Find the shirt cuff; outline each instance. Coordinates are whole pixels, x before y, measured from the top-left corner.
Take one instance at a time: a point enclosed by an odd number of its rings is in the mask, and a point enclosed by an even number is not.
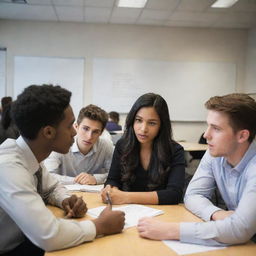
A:
[[[193,243],[194,240],[197,240],[192,238],[195,236],[196,232],[196,228],[195,224],[197,223],[180,223],[180,241],[186,243]]]
[[[106,175],[102,174],[95,174],[93,175],[96,180],[96,183],[97,185],[102,184],[106,181]]]
[[[211,219],[212,214],[217,211],[221,210],[223,210],[213,205],[209,205],[202,213],[202,219],[205,221],[210,221]]]
[[[96,228],[95,224],[91,221],[87,221],[89,220],[85,221],[81,221],[80,224],[82,227],[84,231],[85,237],[85,241],[91,241],[95,239],[96,235]]]

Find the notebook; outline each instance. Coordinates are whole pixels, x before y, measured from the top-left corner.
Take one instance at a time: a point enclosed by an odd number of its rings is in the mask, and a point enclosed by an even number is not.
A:
[[[104,185],[103,184],[99,185],[85,185],[77,184],[73,184],[71,185],[65,185],[66,188],[71,191],[75,191],[92,192],[99,192],[103,189]]]
[[[114,207],[111,209],[115,210],[119,210],[125,212],[125,224],[124,228],[127,228],[132,227],[137,225],[139,220],[140,219],[144,217],[151,217],[163,214],[165,212],[154,208],[136,204],[131,204],[126,206]],[[87,214],[92,217],[97,218],[102,211],[105,207],[106,206],[101,206],[99,207],[93,208],[88,210]]]

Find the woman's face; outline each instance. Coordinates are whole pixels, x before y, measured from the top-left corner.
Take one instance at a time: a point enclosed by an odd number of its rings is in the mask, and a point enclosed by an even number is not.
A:
[[[158,135],[160,128],[161,123],[160,118],[156,111],[154,107],[142,107],[137,113],[134,120],[133,128],[136,136],[138,140],[141,144],[152,144],[154,138]]]

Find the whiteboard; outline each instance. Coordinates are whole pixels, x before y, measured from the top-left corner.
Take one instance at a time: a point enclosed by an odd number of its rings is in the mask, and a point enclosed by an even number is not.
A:
[[[84,58],[69,58],[47,57],[35,57],[19,56],[15,56],[14,75],[14,95],[15,97],[22,92],[24,88],[30,85],[34,84],[38,85],[43,84],[48,84],[59,85],[64,88],[72,92],[71,103],[75,116],[77,116],[79,112],[83,105],[83,87],[84,65]]]
[[[93,103],[103,108],[108,111],[117,111],[121,113],[128,113],[132,105],[139,96],[145,93],[152,92],[157,93],[164,97],[168,104],[170,113],[171,120],[184,121],[204,121],[206,118],[206,111],[203,104],[212,96],[225,94],[235,92],[236,78],[236,66],[232,63],[206,62],[170,62],[146,60],[126,59],[117,59],[95,58],[93,61]]]

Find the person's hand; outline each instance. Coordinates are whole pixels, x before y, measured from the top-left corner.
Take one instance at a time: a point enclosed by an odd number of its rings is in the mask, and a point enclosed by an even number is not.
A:
[[[115,211],[117,210],[112,211],[110,205],[107,205],[106,207],[101,213],[97,219],[92,220],[94,223],[96,227],[96,231],[97,235],[108,235],[112,234],[119,233],[121,232],[124,226],[125,217],[125,213],[121,211]]]
[[[234,213],[234,211],[230,210],[231,211],[220,210],[215,212],[214,212],[211,217],[212,220],[214,221],[218,220],[222,220],[228,217]]]
[[[107,192],[108,192],[110,197],[113,204],[125,204],[130,202],[128,202],[127,193],[129,193],[130,192],[125,192],[120,190],[116,187],[112,187],[109,185],[108,185],[101,191],[101,195],[102,201],[103,203],[107,203]]]
[[[97,182],[94,176],[90,174],[82,172],[83,173],[81,173],[75,177],[74,182],[77,183],[84,185],[86,184],[91,185],[96,185],[97,183]]]
[[[137,227],[139,234],[142,237],[150,239],[159,240],[171,239],[175,240],[179,239],[179,224],[177,223],[170,223],[159,221],[153,218],[146,217],[139,220]]]
[[[77,197],[76,195],[72,195],[72,196],[63,200],[62,205],[63,208],[66,214],[65,218],[77,217],[78,218],[83,217],[87,211],[87,207],[85,203],[82,198],[83,197]]]

